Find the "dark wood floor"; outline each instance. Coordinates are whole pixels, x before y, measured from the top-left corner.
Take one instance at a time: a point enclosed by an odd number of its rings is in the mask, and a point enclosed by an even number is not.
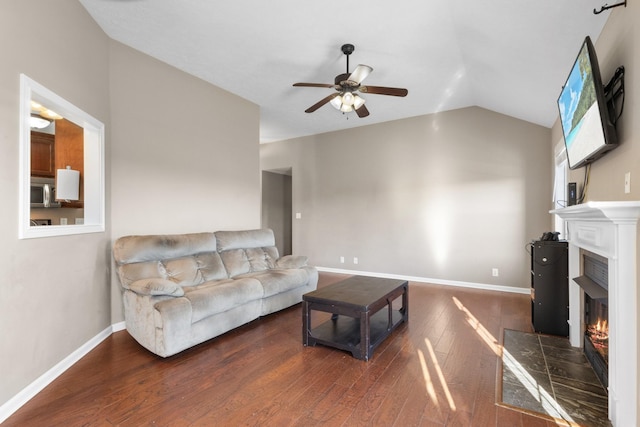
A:
[[[350,354],[321,346],[304,348],[301,342],[301,305],[263,318],[167,359],[160,358],[143,349],[124,331],[113,334],[4,422],[3,426],[141,426],[233,426],[244,425],[267,426],[351,426],[364,425],[387,426],[554,426],[553,422],[496,406],[498,352],[502,328],[530,331],[530,299],[525,295],[410,283],[410,319],[408,325],[403,325],[377,349],[369,362],[354,359]],[[319,287],[343,279],[342,275],[322,273]]]

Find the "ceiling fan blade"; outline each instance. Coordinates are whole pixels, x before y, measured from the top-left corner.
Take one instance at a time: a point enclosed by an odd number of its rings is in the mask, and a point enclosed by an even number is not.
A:
[[[329,88],[333,88],[336,86],[333,84],[313,83],[296,83],[292,85],[295,87],[314,87]]]
[[[359,108],[354,111],[357,113],[358,117],[363,118],[368,116],[369,114],[369,112],[365,105],[364,104]]]
[[[349,76],[348,81],[356,84],[360,84],[373,70],[370,66],[359,64],[351,75]]]
[[[334,98],[339,95],[341,95],[338,93],[334,93],[330,95],[329,95],[318,102],[307,109],[304,111],[307,113],[311,113],[315,111],[319,108],[331,101]]]
[[[377,94],[404,97],[408,94],[408,90],[403,88],[398,88],[375,86],[361,86],[359,89],[360,92],[372,94]]]

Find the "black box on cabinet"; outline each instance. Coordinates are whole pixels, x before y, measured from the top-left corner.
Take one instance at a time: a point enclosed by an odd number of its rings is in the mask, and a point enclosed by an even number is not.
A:
[[[566,241],[533,241],[531,245],[531,308],[532,324],[535,331],[540,333],[563,336],[569,336],[568,313],[569,308],[568,293],[568,245]]]

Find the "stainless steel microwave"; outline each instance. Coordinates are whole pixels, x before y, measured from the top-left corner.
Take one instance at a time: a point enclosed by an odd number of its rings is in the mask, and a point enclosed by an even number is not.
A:
[[[53,178],[31,177],[30,190],[30,206],[33,208],[59,208],[61,203],[55,201],[55,179]]]

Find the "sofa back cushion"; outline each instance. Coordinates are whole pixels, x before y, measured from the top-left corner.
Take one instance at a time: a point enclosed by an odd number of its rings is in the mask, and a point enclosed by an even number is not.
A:
[[[230,278],[246,273],[263,271],[275,267],[275,263],[279,256],[278,251],[275,245],[275,238],[272,230],[268,229],[260,229],[256,230],[230,231],[219,231],[215,233],[217,244],[217,248]]]
[[[190,234],[170,235],[130,236],[121,237],[115,242],[113,251],[121,283],[127,289],[132,282],[137,280],[156,277],[170,280],[182,286],[194,286],[206,281],[227,278],[228,275],[217,251],[217,245],[214,233],[194,233]]]
[[[194,286],[210,280],[218,280],[228,278],[227,273],[218,252],[208,252],[176,259],[166,260],[162,261],[167,278],[183,286]]]
[[[208,252],[215,252],[217,247],[216,237],[214,233],[190,233],[192,234],[161,235],[125,236],[120,238],[115,242],[113,251],[115,260],[119,264],[126,264],[138,262],[153,261],[180,258],[185,256]]]

